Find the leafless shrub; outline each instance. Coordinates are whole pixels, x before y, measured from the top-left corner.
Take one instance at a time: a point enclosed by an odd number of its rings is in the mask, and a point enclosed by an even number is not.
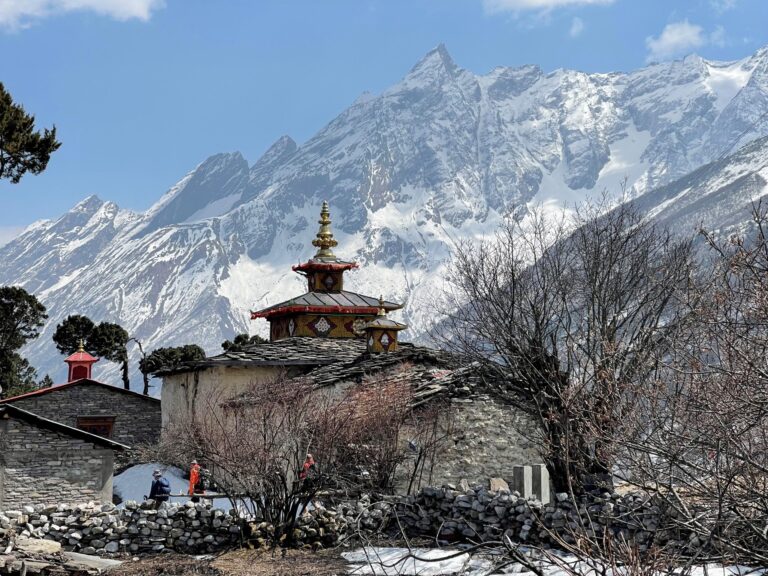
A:
[[[446,300],[447,324],[437,337],[449,348],[482,365],[499,398],[531,417],[541,434],[537,439],[557,492],[577,493],[595,483],[596,477],[608,482],[617,458],[617,438],[623,436],[622,424],[635,409],[642,385],[652,378],[669,342],[667,336],[680,322],[677,293],[685,288],[689,275],[691,241],[674,239],[669,232],[644,221],[638,211],[627,203],[603,215],[607,202],[579,207],[571,221],[535,210],[525,221],[508,220],[493,240],[462,244],[455,252]]]
[[[383,490],[391,489],[396,469],[410,457],[402,435],[406,428],[420,430],[429,423],[412,409],[412,389],[405,379],[372,378],[344,390],[315,388],[308,380],[282,377],[253,383],[247,393],[233,400],[218,396],[200,399],[203,408],[195,411],[191,424],[170,427],[165,430],[158,449],[159,458],[170,463],[187,462],[196,457],[212,471],[214,482],[244,516],[265,521],[275,526],[275,543],[291,544],[297,517],[323,489],[356,487],[361,484]],[[304,478],[301,474],[306,455],[311,452],[316,463]]]

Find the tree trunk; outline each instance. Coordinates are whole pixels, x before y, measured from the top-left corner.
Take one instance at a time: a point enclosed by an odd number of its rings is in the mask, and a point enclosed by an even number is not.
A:
[[[143,394],[148,396],[149,394],[149,377],[147,373],[146,372],[142,372],[143,380]]]
[[[125,358],[122,365],[122,378],[125,391],[126,390],[130,390],[130,384],[128,374],[128,362]]]

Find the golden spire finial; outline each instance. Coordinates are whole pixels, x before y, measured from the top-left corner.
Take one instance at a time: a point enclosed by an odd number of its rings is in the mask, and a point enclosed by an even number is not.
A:
[[[386,312],[384,306],[384,302],[383,295],[380,295],[379,301],[379,305],[378,316],[381,317],[386,316]]]
[[[84,341],[81,337],[79,340],[79,342],[77,352],[82,353],[86,352],[85,351],[84,346]]]
[[[319,223],[320,227],[315,239],[311,243],[319,249],[313,258],[332,259],[337,258],[331,249],[339,243],[333,238],[333,234],[331,230],[331,223],[329,209],[327,201],[323,201]]]

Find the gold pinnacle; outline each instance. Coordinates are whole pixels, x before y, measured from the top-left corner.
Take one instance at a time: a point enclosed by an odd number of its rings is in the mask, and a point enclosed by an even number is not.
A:
[[[81,337],[81,339],[79,339],[79,343],[78,347],[77,352],[81,353],[85,352],[84,347],[84,341]]]
[[[329,209],[327,201],[323,201],[319,223],[320,227],[316,237],[311,243],[319,249],[313,258],[332,259],[337,258],[331,249],[339,243],[333,238],[333,234],[331,230],[331,223]]]
[[[383,317],[381,316],[386,316],[386,312],[384,306],[384,304],[383,295],[380,295],[379,301],[379,305],[378,316]]]

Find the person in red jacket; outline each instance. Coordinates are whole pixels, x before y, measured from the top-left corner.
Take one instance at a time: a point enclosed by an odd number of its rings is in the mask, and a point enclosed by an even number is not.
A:
[[[200,483],[200,472],[201,468],[197,461],[193,460],[191,464],[190,473],[190,477],[188,495],[193,496],[192,500],[196,502],[198,499],[196,494],[201,492],[198,487]]]
[[[312,455],[308,453],[303,464],[302,469],[299,473],[299,480],[305,480],[315,468],[315,462]]]

